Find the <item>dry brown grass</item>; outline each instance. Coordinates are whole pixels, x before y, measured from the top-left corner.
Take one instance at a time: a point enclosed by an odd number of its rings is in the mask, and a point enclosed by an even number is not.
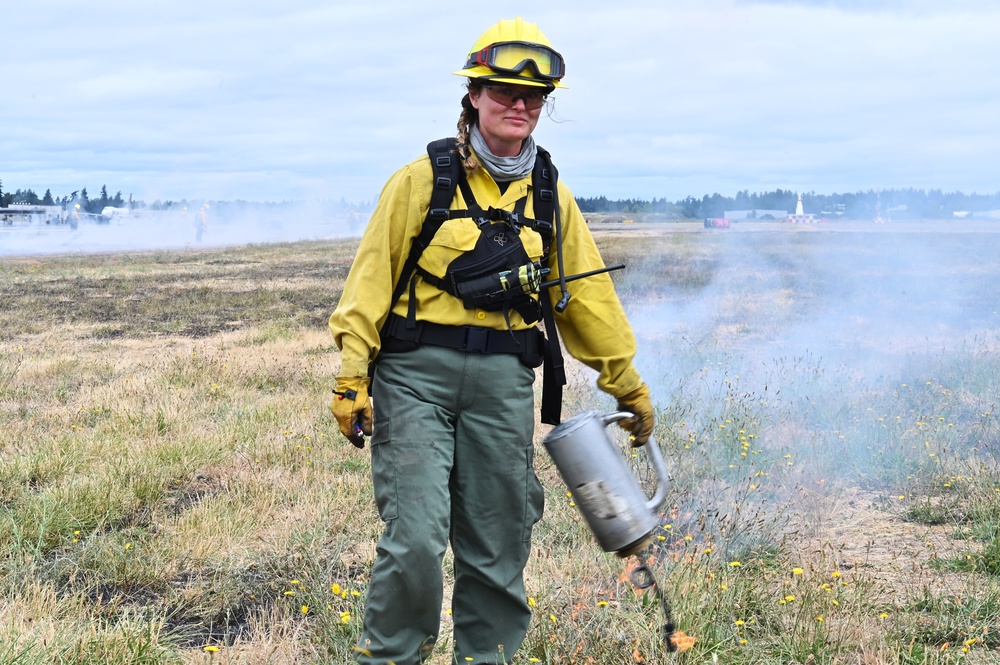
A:
[[[371,497],[367,454],[343,442],[325,406],[339,362],[325,325],[343,286],[356,240],[193,251],[0,259],[0,506],[0,645],[0,663],[266,663],[345,662],[355,635],[367,576],[380,526]],[[978,551],[981,541],[955,539],[959,518],[932,527],[902,518],[931,493],[935,475],[912,464],[909,441],[940,440],[952,459],[969,453],[962,441],[995,431],[992,418],[975,417],[995,395],[981,356],[957,353],[932,371],[954,398],[931,391],[898,404],[857,393],[872,377],[834,371],[823,360],[794,359],[769,369],[778,382],[764,398],[742,374],[761,358],[740,354],[815,316],[835,274],[815,269],[816,243],[788,245],[759,233],[706,240],[693,229],[653,236],[597,232],[608,263],[626,260],[631,268],[615,278],[630,308],[707,301],[719,314],[689,347],[676,329],[643,330],[645,376],[656,385],[661,412],[657,436],[675,477],[660,536],[648,555],[684,629],[700,640],[679,662],[834,663],[998,662],[991,632],[964,653],[959,642],[996,619],[1000,593],[992,575],[940,565]],[[599,551],[547,455],[537,455],[548,503],[526,578],[537,613],[524,653],[551,663],[662,663],[658,605],[636,595],[624,576],[625,562]],[[565,413],[613,405],[593,390],[593,374],[571,362]],[[953,418],[956,428],[910,424],[907,411],[915,404]],[[826,402],[807,414],[791,397],[772,398],[777,387],[790,394],[819,386]],[[962,270],[1000,274],[978,242]],[[687,358],[694,380],[679,386],[659,363]],[[869,258],[893,245],[864,239],[843,249]],[[851,482],[844,463],[868,460],[863,491]],[[956,293],[962,308],[982,306],[991,293]],[[903,418],[873,453],[883,425],[867,413],[886,419]],[[821,584],[844,580],[836,607]],[[448,641],[442,637],[433,662],[448,662]],[[801,600],[780,604],[790,587]],[[743,448],[739,431],[754,435]],[[986,515],[988,500],[974,504]]]

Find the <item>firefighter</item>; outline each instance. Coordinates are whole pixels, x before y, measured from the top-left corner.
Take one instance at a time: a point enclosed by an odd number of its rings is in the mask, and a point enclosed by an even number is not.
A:
[[[499,21],[483,33],[469,51],[464,69],[454,73],[467,79],[458,126],[457,148],[469,192],[455,192],[449,216],[423,251],[412,275],[402,275],[413,244],[425,223],[436,177],[428,154],[399,169],[387,182],[366,228],[339,302],[328,323],[342,360],[330,408],[344,436],[360,449],[370,436],[373,489],[383,528],[367,594],[362,632],[354,653],[358,663],[413,665],[428,658],[439,635],[443,593],[442,559],[449,544],[454,555],[453,622],[454,662],[479,664],[508,662],[517,652],[528,630],[530,615],[523,578],[533,526],[542,516],[543,490],[533,468],[534,382],[538,361],[537,292],[508,309],[472,306],[461,297],[461,271],[451,269],[477,251],[493,222],[460,215],[474,209],[509,223],[497,245],[519,242],[529,263],[569,277],[605,266],[570,189],[558,181],[556,222],[562,227],[546,253],[543,230],[513,223],[535,216],[532,170],[537,152],[532,133],[551,92],[563,86],[564,60],[536,25],[519,19]],[[649,439],[655,422],[651,395],[633,364],[636,340],[607,273],[572,282],[572,298],[554,309],[555,326],[569,353],[597,372],[597,385],[636,417],[621,421],[640,445]],[[539,295],[554,304],[560,292],[550,288]]]
[[[201,237],[208,229],[208,204],[204,203],[198,211],[198,215],[195,220],[196,228],[196,233],[195,242],[201,242]]]
[[[196,242],[201,243],[203,235],[207,230],[207,213],[209,209],[209,203],[204,203],[199,210],[195,217]]]
[[[81,207],[80,204],[74,204],[73,211],[70,218],[70,223],[71,229],[76,230],[81,222],[80,211]]]

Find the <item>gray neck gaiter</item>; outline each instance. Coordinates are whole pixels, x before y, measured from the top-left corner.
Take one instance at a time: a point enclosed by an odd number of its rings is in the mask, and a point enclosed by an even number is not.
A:
[[[533,168],[536,155],[536,149],[534,139],[530,135],[523,141],[520,152],[517,156],[509,157],[499,157],[493,154],[488,147],[477,125],[472,125],[470,133],[470,140],[471,146],[481,163],[496,182],[508,182],[520,179],[529,175]]]

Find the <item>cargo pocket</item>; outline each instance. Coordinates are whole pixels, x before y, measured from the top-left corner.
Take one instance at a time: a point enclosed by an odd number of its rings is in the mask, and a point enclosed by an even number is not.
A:
[[[523,543],[529,543],[534,525],[542,518],[544,507],[544,490],[535,472],[534,465],[534,445],[529,443],[526,450],[526,457],[527,463],[525,475],[525,509],[522,539]]]
[[[394,456],[394,451],[391,441],[391,418],[375,419],[371,440],[372,470],[373,487],[376,503],[380,517],[384,523],[394,519],[398,516],[396,466]]]

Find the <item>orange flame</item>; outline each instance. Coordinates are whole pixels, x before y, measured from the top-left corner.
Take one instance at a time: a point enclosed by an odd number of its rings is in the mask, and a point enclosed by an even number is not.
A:
[[[681,630],[676,630],[669,638],[671,642],[677,651],[681,652],[689,650],[694,646],[697,638],[694,636],[688,636]]]

